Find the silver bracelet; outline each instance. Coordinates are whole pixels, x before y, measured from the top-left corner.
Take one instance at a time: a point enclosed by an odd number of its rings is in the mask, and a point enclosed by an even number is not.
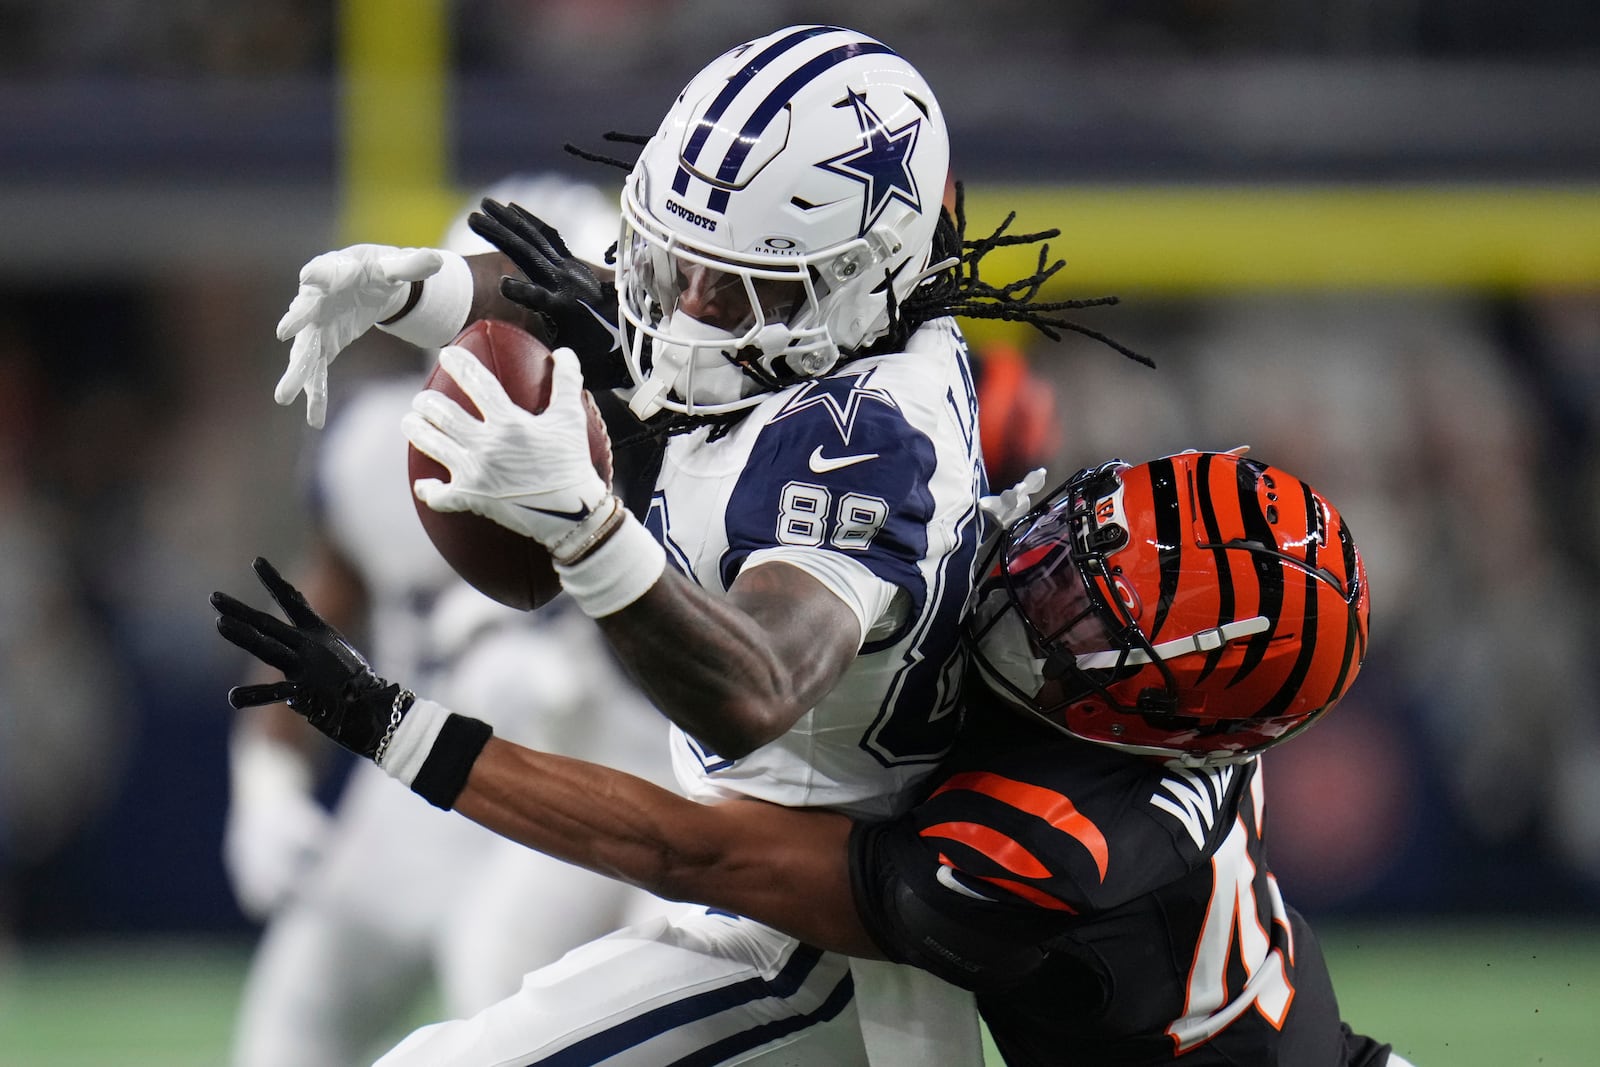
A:
[[[622,523],[627,515],[627,509],[616,496],[608,494],[607,499],[611,505],[611,509],[604,519],[591,530],[587,532],[576,546],[568,547],[568,539],[579,532],[579,528],[574,529],[550,550],[553,561],[562,566],[573,566],[597,550]]]
[[[391,714],[384,734],[377,745],[373,758],[374,763],[381,766],[386,752],[398,727],[407,711],[415,700],[415,694],[410,690],[402,688],[397,691],[391,705]]]

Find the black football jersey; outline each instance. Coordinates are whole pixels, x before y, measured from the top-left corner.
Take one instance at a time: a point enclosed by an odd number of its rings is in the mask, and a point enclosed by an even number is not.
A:
[[[1263,794],[1259,761],[1191,771],[1077,741],[985,708],[926,800],[894,822],[858,825],[852,837],[852,875],[858,908],[884,952],[974,991],[992,1035],[1010,1067],[1159,1064],[1382,1067],[1389,1049],[1343,1028],[1325,964],[1308,925],[1285,904],[1265,859],[1262,842]]]

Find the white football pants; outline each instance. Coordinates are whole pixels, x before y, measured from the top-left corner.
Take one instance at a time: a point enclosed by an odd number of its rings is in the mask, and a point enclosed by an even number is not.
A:
[[[470,1018],[420,1028],[379,1061],[378,1067],[668,1067],[710,1067],[717,1064],[759,1064],[765,1067],[980,1067],[983,1055],[973,997],[915,968],[861,961],[814,949],[753,921],[703,909],[687,909],[671,917],[657,917],[574,950],[558,962],[526,976],[519,992]]]

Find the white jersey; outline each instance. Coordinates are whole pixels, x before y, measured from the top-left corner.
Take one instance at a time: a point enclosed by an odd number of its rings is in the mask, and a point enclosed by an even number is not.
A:
[[[942,318],[915,332],[905,352],[865,358],[766,398],[723,436],[708,427],[669,440],[646,523],[665,547],[669,563],[705,589],[724,594],[744,568],[776,560],[801,568],[830,588],[857,613],[863,640],[859,655],[829,695],[781,737],[739,760],[724,759],[679,730],[673,730],[673,767],[686,794],[701,799],[743,794],[790,806],[821,806],[871,818],[897,813],[908,789],[926,775],[948,748],[959,722],[956,700],[961,661],[957,624],[970,591],[980,527],[977,499],[984,486],[975,395],[964,341],[953,320]]]

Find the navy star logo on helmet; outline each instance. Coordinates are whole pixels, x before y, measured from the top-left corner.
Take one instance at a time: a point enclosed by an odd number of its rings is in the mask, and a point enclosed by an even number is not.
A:
[[[863,183],[866,192],[859,232],[865,235],[891,200],[898,200],[915,211],[921,212],[920,195],[910,164],[921,127],[921,119],[916,119],[895,130],[890,130],[862,96],[851,89],[835,107],[853,107],[861,128],[862,144],[856,149],[817,163],[818,167]]]

